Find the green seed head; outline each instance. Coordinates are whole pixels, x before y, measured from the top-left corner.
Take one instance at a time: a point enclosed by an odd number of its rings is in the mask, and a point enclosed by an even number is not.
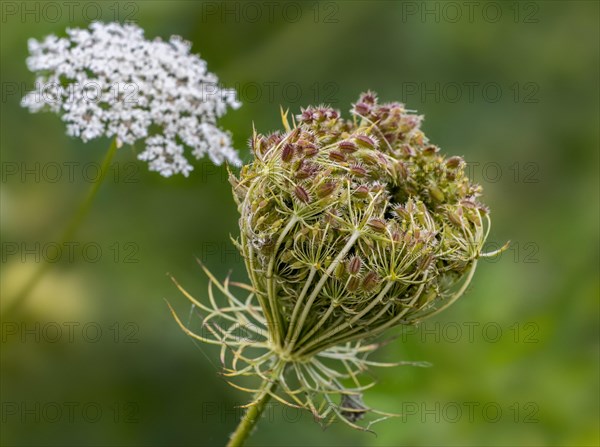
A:
[[[467,180],[462,157],[445,158],[420,130],[421,117],[408,112],[400,103],[379,104],[376,94],[369,92],[362,95],[352,109],[352,119],[343,119],[339,112],[328,107],[308,107],[290,124],[283,112],[283,131],[265,135],[255,133],[250,141],[255,160],[242,168],[239,177],[229,176],[240,214],[240,239],[235,243],[244,257],[251,285],[218,281],[208,272],[210,305],[196,300],[178,286],[204,314],[202,325],[204,335],[194,334],[177,319],[186,332],[202,342],[220,345],[225,374],[230,377],[253,375],[263,383],[279,383],[277,392],[268,387],[259,389],[285,403],[310,410],[317,420],[327,423],[336,418],[358,429],[356,422],[368,413],[390,416],[364,406],[359,376],[374,364],[366,357],[381,345],[372,339],[395,325],[413,324],[446,308],[462,295],[471,280],[479,257],[496,255],[481,252],[489,227],[489,211],[479,200],[481,188]],[[227,306],[218,305],[212,294],[217,287],[227,301]],[[248,329],[254,336],[240,339],[235,334],[240,327]],[[245,299],[236,297],[238,291],[249,293]]]
[[[271,317],[277,348],[299,359],[338,343],[374,335],[389,327],[418,319],[444,305],[456,284],[469,270],[478,257],[485,238],[484,223],[488,211],[479,201],[481,188],[467,179],[461,157],[445,158],[419,128],[423,117],[409,113],[401,103],[380,104],[375,93],[362,94],[352,110],[352,120],[343,119],[338,111],[328,107],[309,107],[303,110],[291,127],[284,117],[285,131],[268,136],[257,134],[253,135],[254,161],[243,168],[239,177],[234,182],[234,194],[239,204],[241,239],[239,246],[247,262],[254,289],[264,297],[265,312]]]

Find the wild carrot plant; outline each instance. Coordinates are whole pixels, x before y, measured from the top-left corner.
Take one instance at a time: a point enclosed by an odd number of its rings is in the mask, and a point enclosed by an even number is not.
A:
[[[133,145],[143,140],[144,150],[137,155],[139,159],[148,162],[150,170],[158,172],[165,177],[177,174],[189,175],[193,168],[185,156],[186,149],[197,159],[207,155],[217,166],[226,161],[234,165],[241,164],[237,152],[233,147],[230,134],[217,126],[216,121],[230,109],[240,107],[235,91],[219,88],[217,76],[207,70],[207,63],[197,55],[190,53],[191,44],[174,35],[167,42],[160,39],[146,40],[142,29],[135,24],[127,24],[94,22],[86,29],[67,29],[67,37],[47,36],[43,41],[29,40],[28,68],[36,74],[35,88],[23,98],[22,105],[33,112],[50,111],[59,114],[66,125],[66,134],[86,142],[104,136],[113,140],[101,166],[99,175],[60,239],[59,245],[66,243],[75,233],[89,209],[118,149],[124,144]],[[49,267],[49,263],[42,263],[12,302],[13,309],[21,305]]]
[[[244,258],[250,283],[220,282],[204,267],[209,278],[208,301],[198,300],[175,282],[197,309],[202,319],[202,333],[193,332],[174,314],[182,329],[197,340],[220,346],[224,374],[234,385],[254,394],[246,414],[230,439],[230,447],[243,444],[269,399],[309,411],[325,425],[337,419],[355,428],[368,429],[372,423],[392,416],[366,406],[362,392],[373,384],[361,381],[369,367],[409,363],[377,363],[367,357],[382,344],[380,336],[395,326],[413,325],[444,310],[462,296],[472,280],[480,257],[497,254],[481,252],[490,228],[490,211],[481,201],[482,188],[466,178],[464,160],[459,156],[445,157],[420,129],[422,117],[410,112],[401,103],[380,104],[375,93],[367,92],[351,107],[352,119],[344,119],[337,110],[327,107],[308,107],[290,121],[282,112],[283,130],[266,135],[254,132],[250,142],[254,160],[230,178],[239,212],[240,235],[235,244]],[[255,377],[255,388],[241,387],[232,381],[242,376]],[[356,423],[369,413],[375,416],[363,426]],[[215,290],[225,297],[225,305],[216,301]]]

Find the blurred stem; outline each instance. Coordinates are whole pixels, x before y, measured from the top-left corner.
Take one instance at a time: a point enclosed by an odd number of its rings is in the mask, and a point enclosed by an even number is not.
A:
[[[58,246],[61,246],[70,240],[76,233],[88,213],[100,187],[108,171],[117,148],[117,143],[115,138],[110,145],[102,163],[99,176],[91,186],[85,198],[81,203],[59,240]],[[7,307],[4,313],[5,316],[16,311],[23,306],[29,296],[43,277],[53,264],[46,262],[41,262],[32,276],[17,294],[13,301]]]
[[[235,430],[230,437],[227,447],[239,447],[243,446],[245,442],[250,435],[257,423],[271,397],[271,393],[275,391],[278,381],[278,376],[283,373],[284,363],[278,363],[274,368],[271,380],[264,379],[261,387],[257,393],[253,402],[253,405],[249,407]]]

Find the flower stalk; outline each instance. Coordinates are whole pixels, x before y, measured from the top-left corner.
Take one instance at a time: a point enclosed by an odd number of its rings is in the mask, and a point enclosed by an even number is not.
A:
[[[100,167],[100,172],[98,176],[91,185],[85,197],[73,215],[69,223],[63,232],[59,240],[58,246],[62,246],[73,238],[82,224],[90,210],[100,188],[108,172],[117,149],[117,144],[116,139],[113,139],[110,144]],[[38,264],[37,268],[30,278],[17,293],[4,312],[5,316],[18,311],[25,303],[32,292],[53,264],[48,262],[43,262]]]
[[[144,30],[134,24],[92,22],[87,29],[67,28],[67,37],[47,36],[41,41],[29,38],[27,66],[36,75],[35,88],[23,97],[21,104],[32,112],[50,111],[61,115],[61,120],[66,123],[66,134],[86,142],[104,136],[111,138],[112,142],[102,164],[100,174],[59,240],[59,246],[68,242],[77,231],[88,212],[107,173],[116,150],[124,144],[133,145],[142,139],[145,148],[137,158],[149,162],[149,169],[167,177],[180,173],[187,177],[193,168],[184,155],[184,148],[191,148],[192,155],[198,159],[207,155],[217,166],[226,161],[234,165],[242,164],[233,146],[230,133],[217,127],[216,121],[230,109],[240,107],[235,90],[219,88],[217,75],[207,71],[207,63],[197,55],[191,53],[191,43],[173,35],[168,41],[144,39]],[[6,309],[8,313],[19,309],[50,267],[49,263],[43,261]]]
[[[284,368],[284,363],[280,361],[273,369],[273,378],[270,380],[265,379],[259,391],[255,396],[252,402],[247,405],[247,410],[234,432],[233,432],[226,447],[238,447],[243,446],[245,442],[250,435],[257,424],[265,408],[271,399],[271,395],[276,389],[278,382],[278,377],[282,372]]]

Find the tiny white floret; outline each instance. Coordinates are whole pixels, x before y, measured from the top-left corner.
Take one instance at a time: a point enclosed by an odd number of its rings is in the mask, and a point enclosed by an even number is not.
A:
[[[217,165],[226,161],[235,165],[241,164],[237,151],[233,147],[230,133],[219,128],[215,122],[231,108],[236,109],[240,106],[234,90],[219,88],[217,76],[207,71],[207,63],[197,55],[190,53],[191,44],[178,36],[173,36],[167,41],[145,39],[143,30],[138,25],[94,22],[86,29],[67,29],[68,37],[61,38],[51,35],[40,41],[29,39],[28,46],[30,54],[27,60],[28,68],[36,74],[35,89],[22,98],[22,106],[33,112],[47,110],[60,114],[66,124],[67,134],[85,142],[103,136],[115,138],[118,146],[143,140],[145,148],[137,157],[149,163],[149,169],[166,177],[180,173],[187,176],[193,168],[185,156],[186,147],[198,159],[207,155]]]

